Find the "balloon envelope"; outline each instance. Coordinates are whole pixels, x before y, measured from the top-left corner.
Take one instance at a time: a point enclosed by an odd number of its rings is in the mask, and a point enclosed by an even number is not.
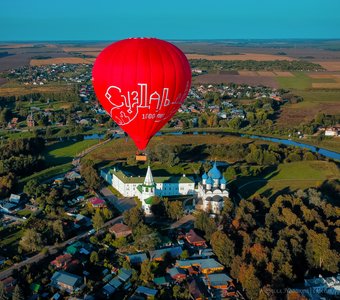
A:
[[[134,141],[137,147],[141,150],[145,149],[152,136],[164,126],[177,111],[187,96],[191,82],[191,71],[189,63],[183,52],[171,43],[154,38],[132,38],[115,42],[104,49],[96,59],[93,69],[93,84],[96,95],[104,108],[112,118]]]

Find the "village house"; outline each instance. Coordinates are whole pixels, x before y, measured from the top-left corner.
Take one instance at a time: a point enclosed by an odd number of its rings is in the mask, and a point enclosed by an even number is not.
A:
[[[339,136],[339,132],[340,128],[336,127],[328,127],[330,128],[325,128],[325,136]]]
[[[66,269],[68,265],[72,260],[72,255],[68,254],[61,255],[55,258],[56,259],[51,262],[51,265],[59,269],[64,268],[62,269]]]
[[[126,255],[126,259],[132,264],[140,264],[144,261],[148,259],[146,253],[133,253],[135,254],[130,254]]]
[[[4,287],[5,292],[8,293],[12,293],[14,289],[17,282],[17,280],[11,276],[9,277],[8,277],[2,280],[1,281]]]
[[[178,246],[179,247],[172,247],[155,250],[149,252],[150,256],[150,260],[155,261],[163,261],[165,256],[168,255],[172,257],[173,258],[175,258],[181,255],[182,251],[182,248]]]
[[[131,228],[126,225],[122,223],[116,223],[118,224],[114,224],[111,228],[110,226],[109,232],[115,235],[115,238],[125,237],[131,235],[132,233],[132,232]]]
[[[191,278],[188,283],[189,283],[189,291],[192,297],[192,299],[197,300],[202,300],[207,299],[208,295],[207,292],[202,284],[200,284],[199,280],[196,276],[195,278]]]
[[[187,274],[185,270],[177,267],[174,267],[169,269],[168,268],[167,272],[173,280],[180,282],[187,278]]]
[[[209,274],[202,278],[204,283],[209,290],[212,290],[212,293],[214,293],[214,290],[219,290],[223,297],[232,297],[236,295],[236,289],[231,278],[226,274],[224,273],[218,273],[216,274]]]
[[[93,208],[104,208],[106,207],[106,203],[105,200],[101,199],[97,197],[94,197],[88,200],[91,204]]]
[[[218,262],[215,259],[209,258],[205,259],[199,259],[189,260],[191,259],[185,260],[177,260],[176,262],[176,266],[183,269],[189,269],[190,267],[194,267],[198,268],[201,273],[205,274],[209,274],[217,272],[223,271],[224,267]]]
[[[186,241],[191,245],[198,247],[206,247],[206,240],[198,235],[192,228],[185,236]]]
[[[53,275],[51,279],[51,285],[59,289],[64,290],[67,292],[71,293],[78,290],[81,290],[83,285],[83,278],[77,275],[72,274],[64,271],[56,271]]]

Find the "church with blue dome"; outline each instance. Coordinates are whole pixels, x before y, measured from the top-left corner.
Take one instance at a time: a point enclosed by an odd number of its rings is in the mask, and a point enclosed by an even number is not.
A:
[[[202,199],[202,206],[203,210],[211,212],[215,214],[219,214],[224,206],[224,197],[229,197],[229,193],[226,187],[227,181],[217,167],[216,161],[212,168],[208,172],[203,174],[201,182],[198,185],[198,191],[197,189],[198,198]]]

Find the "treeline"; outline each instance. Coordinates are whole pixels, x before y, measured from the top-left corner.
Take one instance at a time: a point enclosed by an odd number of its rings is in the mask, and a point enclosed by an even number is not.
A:
[[[158,144],[155,146],[150,148],[148,155],[151,162],[157,161],[165,165],[172,166],[177,165],[180,161],[193,160],[197,160],[198,161],[207,158],[227,161],[238,162],[245,161],[250,166],[265,166],[276,165],[280,163],[307,160],[321,160],[322,156],[316,153],[313,153],[307,149],[288,146],[281,144],[259,144],[235,142],[236,143],[222,144],[216,144],[208,145],[204,144],[200,145],[180,145]],[[134,156],[128,159],[127,163],[132,165],[135,164]],[[233,165],[227,168],[229,169],[233,169]],[[203,164],[200,170],[203,171]],[[258,170],[262,168],[254,168]]]
[[[188,60],[192,68],[202,69],[206,71],[237,70],[243,70],[260,71],[258,70],[277,71],[321,71],[325,70],[321,65],[313,63],[303,60],[294,60],[290,61],[286,60],[261,61],[249,60],[217,60],[195,59]]]
[[[32,138],[28,139],[15,139],[6,141],[2,141],[0,148],[0,197],[6,197],[12,190],[15,186],[17,177],[28,174],[41,169],[44,164],[44,159],[40,152],[44,149],[44,140],[41,138]]]
[[[204,152],[209,154],[210,158],[229,161],[245,161],[251,165],[260,165],[258,166],[274,165],[285,162],[290,162],[306,160],[318,160],[323,158],[319,154],[310,152],[309,150],[300,148],[287,146],[282,144],[263,144],[245,143],[235,142],[237,143],[225,144],[217,144],[205,146]]]
[[[334,273],[339,271],[340,256],[336,250],[340,239],[337,221],[339,212],[338,208],[328,203],[319,191],[314,189],[304,191],[300,190],[294,193],[278,196],[272,203],[266,198],[262,196],[256,196],[252,199],[240,201],[239,206],[235,209],[230,200],[226,199],[227,204],[220,219],[211,219],[207,213],[201,212],[196,216],[195,227],[204,232],[219,260],[225,265],[231,276],[241,283],[249,299],[270,299],[271,290],[286,288],[297,282],[303,282],[307,270],[310,276],[318,275],[320,271]],[[222,231],[217,229],[223,227]]]

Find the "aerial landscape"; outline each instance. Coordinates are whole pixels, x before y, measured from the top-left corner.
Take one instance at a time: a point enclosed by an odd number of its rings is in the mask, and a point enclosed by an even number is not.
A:
[[[59,2],[50,8],[41,0],[27,2],[20,0],[21,10],[12,3],[5,3],[0,13],[0,26],[6,30],[0,32],[0,300],[11,299],[256,299],[269,300],[340,299],[340,25],[337,13],[340,5],[331,0],[289,1],[281,6],[265,0],[260,4],[247,0],[237,3],[192,1],[163,4],[153,1],[142,4],[137,1],[115,4],[102,0],[95,5],[89,1]]]

